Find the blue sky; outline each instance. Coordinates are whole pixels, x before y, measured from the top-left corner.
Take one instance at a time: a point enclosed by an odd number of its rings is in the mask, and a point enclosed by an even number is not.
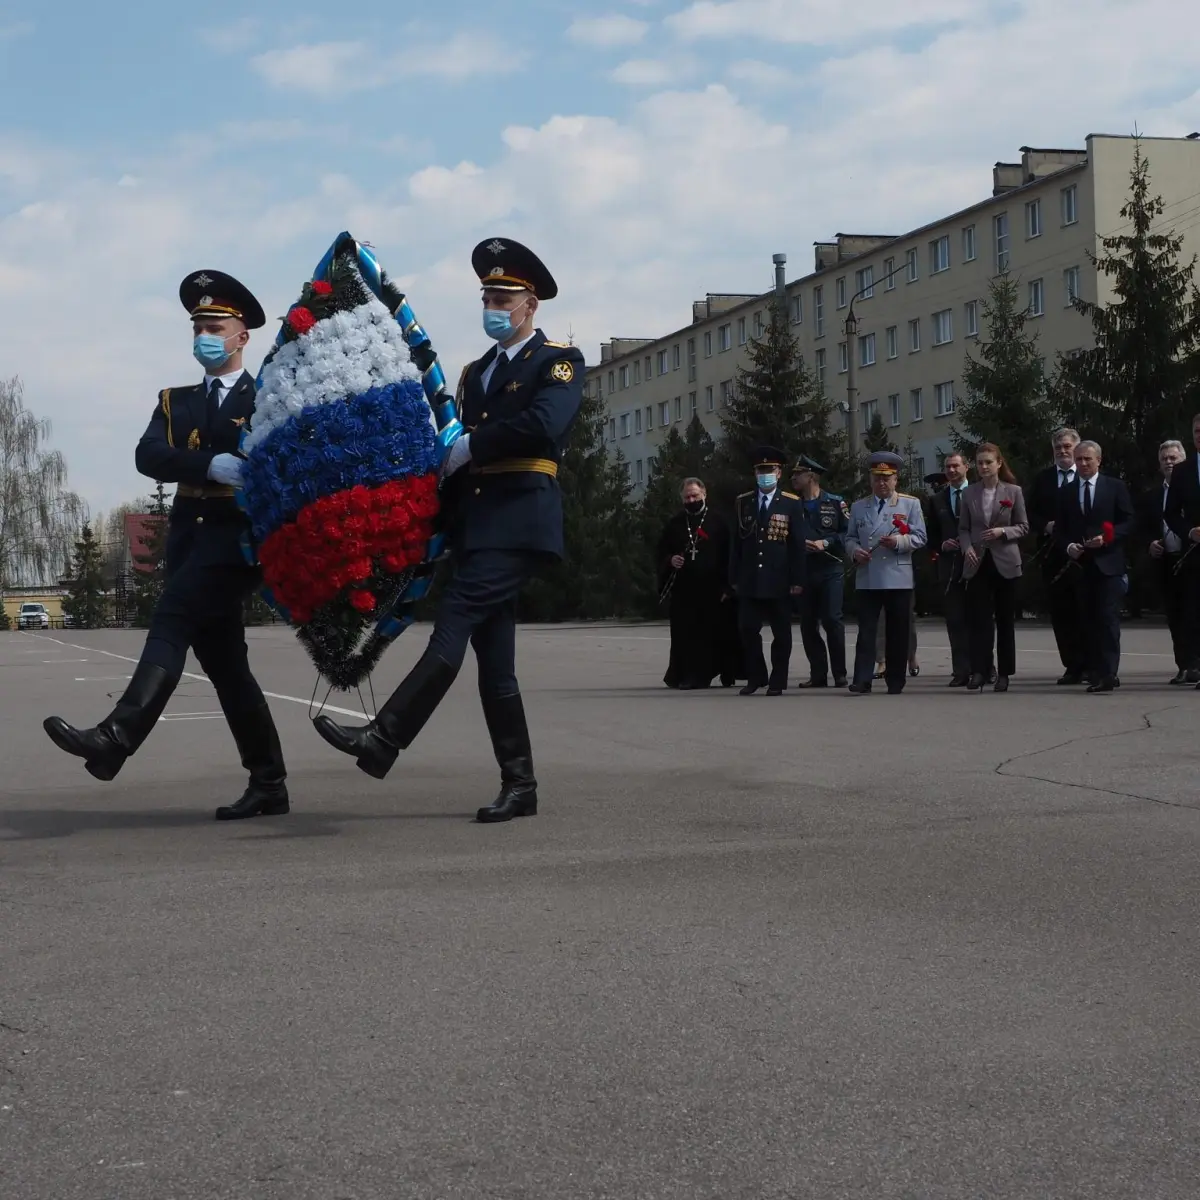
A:
[[[526,0],[519,7],[463,0],[414,8],[372,0],[186,6],[145,0],[0,2],[0,376],[21,375],[29,407],[52,418],[76,488],[98,510],[145,492],[131,453],[161,387],[195,380],[188,325],[175,295],[180,277],[203,266],[229,270],[255,289],[271,317],[279,316],[330,241],[343,227],[375,245],[385,267],[403,281],[451,376],[484,347],[468,253],[478,239],[505,234],[535,246],[559,279],[562,297],[541,311],[550,336],[573,335],[591,361],[609,336],[653,336],[686,323],[690,301],[708,292],[767,289],[773,251],[787,251],[792,277],[810,270],[813,242],[842,231],[899,232],[988,195],[991,164],[1025,145],[1081,146],[1088,132],[1183,134],[1200,126],[1194,52],[1200,21],[1188,0],[860,0],[849,8],[835,0]]]

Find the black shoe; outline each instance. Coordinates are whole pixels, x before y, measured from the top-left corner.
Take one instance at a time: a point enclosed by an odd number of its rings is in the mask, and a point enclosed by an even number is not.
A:
[[[59,717],[45,718],[43,727],[54,743],[62,750],[85,760],[85,768],[97,779],[110,782],[147,737],[165,708],[177,682],[174,677],[161,666],[139,662],[125,692],[112,711],[97,727],[78,730]]]
[[[748,684],[740,689],[739,690],[739,695],[744,696],[749,696],[755,694],[760,688],[761,685]]]
[[[828,688],[828,682],[826,678],[821,677],[819,678],[811,678],[806,681],[799,681],[796,686],[801,689]]]
[[[948,686],[952,688],[961,688],[968,686],[969,677],[965,675],[953,675],[950,680]]]
[[[852,694],[861,695],[870,694],[872,690],[872,686],[871,682],[856,682],[848,684],[848,691]]]
[[[1104,694],[1113,692],[1119,684],[1114,678],[1103,678],[1089,685],[1086,690],[1090,693]]]
[[[1181,685],[1187,682],[1187,672],[1181,668],[1172,679],[1168,680],[1169,685]]]
[[[530,741],[521,695],[515,693],[504,697],[482,698],[484,714],[501,774],[501,790],[493,804],[477,810],[476,819],[481,823],[499,823],[518,817],[537,815],[537,785],[533,770]]]
[[[227,821],[251,818],[257,816],[273,816],[286,814],[291,810],[286,786],[281,782],[271,787],[258,785],[252,782],[238,801],[231,805],[218,807],[214,817],[219,821]]]
[[[834,687],[839,688],[847,687],[847,675],[834,675]]]
[[[770,697],[777,697],[783,695],[783,689],[778,687],[768,687],[766,695]]]
[[[981,691],[984,685],[984,675],[975,673],[971,675],[966,682],[966,686],[969,691]]]
[[[399,751],[408,747],[441,701],[456,677],[459,669],[428,649],[371,722],[364,726],[352,727],[339,725],[322,713],[312,721],[318,734],[335,748],[354,757],[359,768],[373,777],[383,779],[397,758]]]
[[[1196,669],[1189,669],[1186,673],[1186,683],[1196,683],[1200,684],[1200,670]]]
[[[1084,673],[1075,671],[1066,671],[1056,682],[1057,685],[1077,685],[1084,682]]]
[[[993,688],[994,692],[1007,692],[1009,689],[1009,677],[1005,675],[998,675]]]

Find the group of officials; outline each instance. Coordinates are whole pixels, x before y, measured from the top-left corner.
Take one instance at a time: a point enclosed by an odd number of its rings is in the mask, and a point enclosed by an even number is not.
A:
[[[1177,441],[1164,442],[1157,453],[1162,479],[1134,504],[1123,481],[1102,472],[1102,447],[1065,427],[1052,436],[1053,461],[1023,490],[994,443],[979,445],[972,460],[958,453],[945,457],[942,471],[925,478],[936,489],[926,503],[897,489],[900,456],[882,451],[870,457],[871,493],[848,506],[842,497],[821,488],[822,465],[802,455],[791,470],[792,492],[781,488],[785,456],[770,446],[756,451],[755,489],[737,497],[732,530],[708,509],[703,481],[690,478],[684,485],[684,514],[668,525],[658,549],[660,582],[670,602],[672,649],[666,684],[689,689],[746,678],[741,694],[781,695],[787,685],[792,642],[791,615],[797,614],[810,673],[800,688],[847,687],[852,694],[868,694],[876,677],[876,632],[883,621],[883,679],[889,694],[902,692],[910,668],[914,585],[913,554],[924,547],[935,562],[951,653],[950,687],[1006,692],[1017,667],[1015,629],[1023,564],[1021,544],[1032,533],[1037,544],[1029,560],[1040,568],[1063,672],[1058,685],[1084,685],[1090,693],[1109,693],[1120,687],[1120,612],[1128,586],[1127,541],[1143,538],[1158,576],[1177,669],[1171,684],[1200,684],[1200,553],[1191,553],[1200,540],[1200,414],[1192,427],[1194,457]],[[844,579],[853,570],[859,628],[850,677],[842,618]],[[769,670],[762,646],[763,624],[773,629]],[[741,666],[729,638],[734,625],[740,633]],[[706,555],[694,552],[707,527]]]

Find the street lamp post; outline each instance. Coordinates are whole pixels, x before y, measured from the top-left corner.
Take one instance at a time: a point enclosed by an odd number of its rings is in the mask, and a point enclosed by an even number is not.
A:
[[[855,352],[858,320],[854,313],[852,298],[844,326],[846,342],[847,368],[848,438],[850,451],[857,469],[859,454],[859,442]]]

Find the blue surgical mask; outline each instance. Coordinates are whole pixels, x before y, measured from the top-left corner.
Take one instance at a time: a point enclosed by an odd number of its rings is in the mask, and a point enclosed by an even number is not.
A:
[[[777,477],[773,474],[757,474],[757,484],[760,490],[766,492],[775,488],[777,484]]]
[[[490,309],[483,309],[483,327],[486,334],[491,338],[498,341],[508,340],[514,333],[510,315],[507,311]]]
[[[199,334],[194,337],[193,353],[198,362],[206,368],[212,368],[219,367],[231,357],[231,353],[226,349],[225,340],[220,335],[210,334]]]

